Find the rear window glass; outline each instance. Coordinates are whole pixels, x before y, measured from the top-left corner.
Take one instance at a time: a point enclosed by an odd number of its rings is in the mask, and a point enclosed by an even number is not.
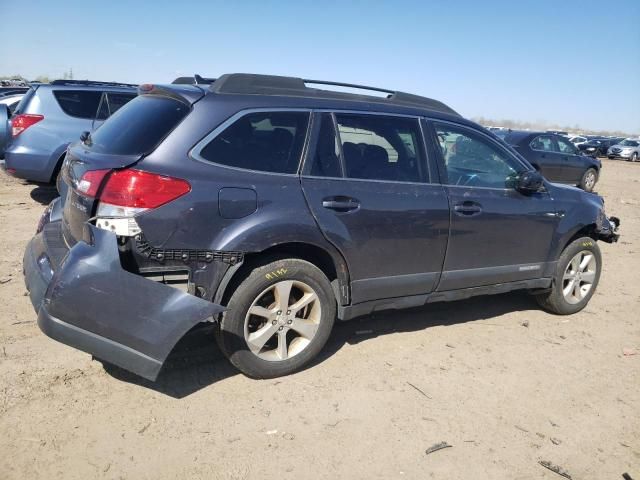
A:
[[[154,149],[160,142],[190,111],[189,107],[181,102],[167,97],[155,95],[143,95],[137,97],[122,107],[94,132],[91,136],[91,150],[99,153],[120,154],[130,155],[147,153]]]
[[[75,117],[89,119],[95,119],[102,94],[102,92],[85,90],[80,91],[70,90],[58,90],[53,92],[58,103],[64,112],[69,115]]]
[[[278,173],[295,173],[298,167],[308,124],[309,114],[305,112],[281,112],[259,112],[248,114],[242,117],[222,132],[201,150],[199,156],[205,160],[220,164],[239,168]]]

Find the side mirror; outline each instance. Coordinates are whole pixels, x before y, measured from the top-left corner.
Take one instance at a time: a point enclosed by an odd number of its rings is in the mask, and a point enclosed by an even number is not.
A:
[[[535,171],[526,171],[519,175],[517,179],[515,189],[524,194],[530,194],[538,192],[543,188],[544,184],[544,178],[539,172]]]
[[[86,144],[90,136],[90,132],[88,131],[83,131],[80,136],[80,139],[82,143]]]

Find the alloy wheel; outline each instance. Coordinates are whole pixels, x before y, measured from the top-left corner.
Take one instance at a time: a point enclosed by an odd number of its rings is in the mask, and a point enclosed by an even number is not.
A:
[[[564,299],[571,304],[575,304],[581,302],[589,293],[592,287],[596,277],[597,264],[595,256],[591,251],[583,250],[576,254],[569,263],[565,270],[562,281],[562,287]]]
[[[244,338],[251,352],[263,360],[272,361],[281,361],[286,360],[298,354],[308,347],[318,331],[322,311],[318,295],[310,286],[303,282],[295,280],[284,280],[270,286],[259,294],[252,303],[245,317]]]
[[[585,178],[585,186],[586,186],[588,190],[592,190],[594,188],[596,181],[596,177],[595,173],[593,171],[589,172],[588,172]]]

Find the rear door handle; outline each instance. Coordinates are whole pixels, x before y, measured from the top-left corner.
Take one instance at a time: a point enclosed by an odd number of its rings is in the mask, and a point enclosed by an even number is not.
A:
[[[340,212],[347,212],[357,210],[360,206],[360,202],[356,199],[349,197],[339,196],[335,197],[328,197],[322,200],[322,207]]]
[[[454,212],[459,215],[464,216],[472,216],[480,214],[482,211],[481,205],[475,202],[466,201],[461,203],[454,205]]]

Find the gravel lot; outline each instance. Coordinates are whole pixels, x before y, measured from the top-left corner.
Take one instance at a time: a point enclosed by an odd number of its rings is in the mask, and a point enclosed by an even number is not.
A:
[[[22,281],[21,262],[25,245],[34,232],[39,214],[54,195],[53,188],[23,183],[0,173],[0,230],[2,234],[0,292],[0,479],[47,479],[128,478],[147,479],[200,478],[212,479],[319,478],[562,479],[538,463],[545,460],[562,467],[575,479],[621,479],[624,472],[640,480],[640,195],[640,164],[606,160],[598,190],[606,199],[607,211],[622,218],[622,237],[618,245],[601,244],[605,267],[597,293],[584,311],[568,318],[544,314],[526,294],[515,293],[377,315],[338,325],[322,358],[310,369],[286,378],[256,382],[237,373],[220,356],[209,336],[188,337],[172,354],[171,365],[155,384],[92,360],[90,356],[50,340],[40,333]],[[425,450],[443,440],[453,446],[426,455]]]

